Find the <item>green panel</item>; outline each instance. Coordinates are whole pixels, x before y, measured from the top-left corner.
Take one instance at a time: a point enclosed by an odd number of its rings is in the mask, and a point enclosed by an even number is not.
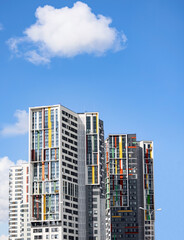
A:
[[[114,149],[112,149],[112,158],[114,158]]]
[[[150,204],[150,195],[147,195],[147,204]]]
[[[114,233],[114,240],[116,239],[116,235]]]

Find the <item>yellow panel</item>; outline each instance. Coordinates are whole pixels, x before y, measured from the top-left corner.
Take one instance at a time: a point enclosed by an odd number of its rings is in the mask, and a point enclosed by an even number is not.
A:
[[[46,220],[46,195],[43,196],[44,199],[42,200],[44,200],[43,205],[43,210],[44,216],[44,220]]]
[[[113,195],[113,206],[115,206],[115,197]]]
[[[96,167],[92,166],[92,184],[96,183],[95,182],[95,168]]]
[[[117,212],[134,212],[131,210],[120,210]]]
[[[115,173],[117,176],[117,158],[115,161]]]
[[[96,131],[98,135],[98,112],[96,115]]]
[[[119,136],[119,158],[122,158],[122,136]]]
[[[112,218],[121,218],[121,216],[112,216]]]
[[[152,158],[152,150],[150,150],[150,158]]]
[[[48,133],[49,137],[48,135],[49,139],[49,148],[53,147],[52,146],[52,131],[51,127],[52,129],[51,118],[51,109],[49,106],[48,111]]]
[[[146,213],[147,211],[145,209],[145,220],[147,220],[147,216]]]

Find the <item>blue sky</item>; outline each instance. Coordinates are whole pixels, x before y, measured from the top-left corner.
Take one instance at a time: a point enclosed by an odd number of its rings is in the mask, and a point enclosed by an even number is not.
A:
[[[15,164],[19,159],[28,160],[28,135],[23,130],[13,134],[3,133],[4,129],[16,123],[17,119],[14,115],[17,110],[21,110],[22,115],[30,106],[61,104],[77,112],[92,111],[99,111],[105,125],[105,132],[106,136],[110,133],[137,133],[137,140],[154,140],[155,196],[156,208],[163,208],[162,212],[156,213],[156,240],[165,240],[182,239],[184,226],[182,214],[184,210],[183,202],[184,194],[184,173],[181,169],[183,165],[184,107],[184,26],[184,2],[180,0],[95,0],[80,1],[90,6],[92,13],[96,15],[100,14],[111,19],[112,23],[107,25],[102,21],[103,33],[101,37],[107,37],[98,45],[91,41],[92,51],[88,52],[88,42],[82,50],[76,40],[76,52],[71,54],[71,48],[74,43],[68,45],[68,52],[64,56],[62,45],[55,54],[53,49],[48,51],[48,46],[42,51],[38,42],[25,38],[25,30],[36,23],[35,11],[39,6],[45,9],[45,5],[50,5],[55,9],[60,9],[66,6],[72,8],[76,1],[66,0],[50,0],[25,1],[1,0],[0,15],[0,97],[0,161],[6,157]],[[42,55],[35,55],[40,62],[31,62],[25,57],[29,48]],[[7,221],[0,222],[0,235],[8,235]],[[16,40],[18,50],[11,49],[10,39]],[[86,41],[85,30],[81,35],[82,40]],[[108,43],[108,34],[112,35],[112,43]],[[94,36],[99,37],[94,29]],[[96,17],[96,23],[99,27],[99,22]],[[43,57],[48,63],[43,62]],[[3,236],[0,240],[7,239]],[[116,46],[119,40],[120,46]]]

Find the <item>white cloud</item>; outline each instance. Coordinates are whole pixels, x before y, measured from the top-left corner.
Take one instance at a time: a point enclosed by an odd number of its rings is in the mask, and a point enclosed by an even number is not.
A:
[[[1,131],[1,134],[5,136],[13,136],[17,135],[26,134],[28,131],[28,121],[29,123],[28,113],[24,110],[16,110],[15,114],[13,115],[17,118],[17,122],[11,125],[8,125],[4,127]]]
[[[22,160],[18,160],[16,164],[10,160],[6,155],[5,157],[1,158],[0,159],[0,181],[1,185],[0,190],[0,222],[4,222],[8,220],[8,209],[9,199],[8,201],[9,195],[9,168],[12,166],[19,165],[26,162],[27,161]],[[1,236],[0,240],[3,239],[7,239],[5,238],[1,238],[5,235]]]
[[[24,31],[24,36],[20,38],[13,38],[9,39],[8,43],[11,49],[20,56],[22,56],[31,62],[37,64],[44,63],[48,63],[52,57],[73,57],[77,55],[86,53],[89,54],[101,55],[110,49],[117,51],[122,49],[127,41],[125,34],[119,33],[116,29],[109,26],[112,21],[111,19],[102,15],[96,15],[93,13],[88,5],[79,1],[75,3],[73,7],[71,8],[66,7],[58,9],[48,5],[42,7],[38,7],[35,14],[36,18],[37,18],[36,23],[31,26]]]
[[[2,235],[0,236],[0,240],[8,240],[8,236]]]

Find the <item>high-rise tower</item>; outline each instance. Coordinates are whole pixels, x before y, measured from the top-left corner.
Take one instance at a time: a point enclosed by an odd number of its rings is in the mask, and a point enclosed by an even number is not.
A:
[[[83,214],[86,217],[80,220],[86,225],[81,226],[86,232],[81,235],[81,239],[97,240],[105,240],[105,185],[104,181],[105,179],[105,175],[104,168],[105,170],[104,147],[104,136],[103,121],[99,119],[99,115],[97,112],[80,114],[79,113],[80,128],[79,135],[80,141],[80,146],[79,153],[83,154],[81,165],[83,169],[80,168],[84,173],[79,175],[81,185],[79,192],[79,199],[86,199],[83,203],[85,207]]]
[[[54,106],[38,107],[30,109],[30,182],[30,203],[31,225],[31,233],[32,239],[65,239],[78,240],[78,145],[77,141],[78,137],[78,119],[77,114],[64,107],[59,105]]]
[[[138,239],[147,240],[154,240],[154,194],[153,171],[153,156],[152,152],[153,144],[151,141],[145,141],[137,142],[135,134],[122,134],[118,135],[109,135],[105,143],[106,147],[106,239],[109,240],[111,239],[116,240],[125,239],[140,240]]]
[[[96,240],[104,239],[105,227],[104,221],[105,207],[104,169],[104,146],[103,123],[99,118],[97,113],[86,113],[78,114],[60,105],[50,106],[30,108],[30,124],[29,129],[30,149],[29,153],[30,159],[30,201],[31,227],[32,239],[62,239],[79,240],[90,239]]]

